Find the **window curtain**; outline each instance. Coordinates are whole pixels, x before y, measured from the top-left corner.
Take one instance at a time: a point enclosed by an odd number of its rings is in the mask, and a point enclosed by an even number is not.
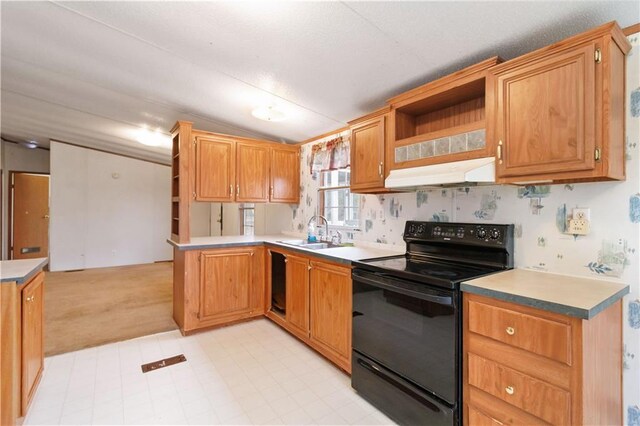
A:
[[[310,168],[310,172],[313,174],[317,172],[342,169],[350,166],[350,151],[349,140],[342,137],[338,137],[329,141],[312,146],[312,151]]]

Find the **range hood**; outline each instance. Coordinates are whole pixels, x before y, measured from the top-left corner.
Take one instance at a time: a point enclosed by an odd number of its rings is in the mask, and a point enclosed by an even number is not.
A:
[[[432,186],[447,186],[485,184],[495,183],[495,157],[482,158],[425,166],[411,168],[392,170],[385,181],[385,187],[392,189],[411,189]]]

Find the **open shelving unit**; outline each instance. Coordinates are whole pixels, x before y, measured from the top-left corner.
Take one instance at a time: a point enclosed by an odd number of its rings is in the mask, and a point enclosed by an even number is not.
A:
[[[491,148],[485,141],[482,131],[482,144],[467,144],[467,134],[487,128],[485,111],[487,88],[487,70],[502,61],[497,56],[486,60],[399,95],[389,100],[391,107],[391,128],[392,136],[387,150],[392,169],[441,163],[487,156]],[[411,148],[411,152],[404,156],[403,147]],[[396,148],[400,148],[398,156]],[[429,153],[421,152],[428,149]],[[441,144],[443,149],[438,149]]]
[[[171,177],[171,226],[172,240],[179,242],[188,242],[190,237],[189,234],[189,212],[191,199],[189,198],[190,190],[190,183],[188,179],[189,173],[188,174],[190,151],[190,146],[189,142],[191,138],[192,123],[188,122],[179,121],[172,130],[172,166]]]

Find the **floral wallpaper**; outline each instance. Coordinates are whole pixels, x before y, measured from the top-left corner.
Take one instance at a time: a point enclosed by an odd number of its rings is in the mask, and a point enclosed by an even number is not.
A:
[[[360,230],[351,235],[353,240],[403,246],[402,234],[406,220],[508,223],[516,224],[515,261],[516,267],[538,269],[557,273],[619,280],[630,285],[631,290],[624,300],[624,401],[625,425],[640,426],[640,152],[640,33],[628,37],[633,47],[627,58],[626,181],[567,185],[517,186],[484,186],[448,189],[427,189],[415,192],[383,195],[360,195]],[[292,232],[305,232],[307,220],[316,212],[318,182],[317,177],[310,174],[311,143],[302,147],[301,203],[293,208]],[[591,208],[591,233],[585,236],[565,235],[567,217],[575,207]],[[342,138],[349,138],[348,133],[342,133]]]

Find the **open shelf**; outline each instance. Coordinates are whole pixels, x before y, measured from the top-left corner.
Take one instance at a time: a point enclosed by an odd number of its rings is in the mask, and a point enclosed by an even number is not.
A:
[[[446,128],[428,133],[424,133],[402,139],[396,140],[396,146],[402,146],[436,139],[454,135],[461,134],[481,129],[485,127],[485,120],[481,120]]]
[[[398,145],[402,145],[410,139],[431,139],[434,133],[436,137],[447,136],[461,132],[461,127],[470,126],[470,130],[475,130],[484,126],[485,114],[485,77],[478,79],[442,92],[429,95],[429,94],[397,107],[395,111],[395,140]]]

